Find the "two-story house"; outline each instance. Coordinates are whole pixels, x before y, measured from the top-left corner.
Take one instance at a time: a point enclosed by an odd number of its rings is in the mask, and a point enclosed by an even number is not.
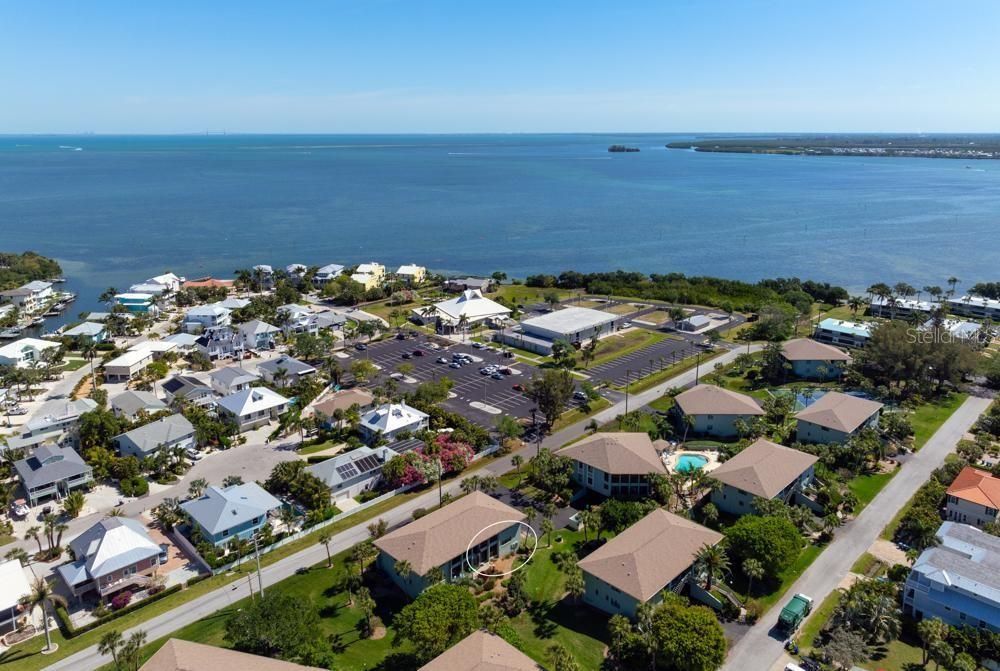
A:
[[[182,414],[173,414],[119,435],[114,440],[121,456],[134,456],[140,460],[151,456],[162,449],[169,450],[177,448],[188,449],[196,447],[195,428]]]
[[[429,415],[405,403],[406,402],[385,404],[368,411],[361,416],[360,429],[365,442],[372,443],[380,438],[391,442],[402,433],[411,433],[423,430],[428,427]]]
[[[110,399],[109,404],[112,411],[118,417],[133,421],[142,413],[150,415],[167,409],[167,404],[149,392],[137,390],[128,390]]]
[[[260,379],[257,375],[245,369],[233,366],[223,368],[214,370],[209,375],[212,389],[221,396],[225,396],[234,393],[248,389],[256,382]]]
[[[74,561],[57,567],[57,572],[71,593],[77,597],[89,591],[95,591],[102,599],[125,588],[136,587],[143,588],[150,584],[150,578],[160,564],[161,547],[151,539],[145,527],[136,520],[123,517],[108,517],[97,523],[69,542],[69,548]]]
[[[493,560],[516,552],[521,540],[520,523],[526,517],[519,511],[477,490],[375,540],[376,547],[381,550],[376,565],[411,597],[415,597],[432,584],[431,569],[439,568],[444,579],[448,581],[457,579]],[[404,561],[410,570],[404,574],[399,573]]]
[[[643,603],[659,603],[665,590],[681,589],[687,579],[699,550],[706,545],[714,546],[723,540],[723,535],[658,507],[578,562],[577,566],[583,571],[585,585],[584,602],[607,613],[635,617],[638,606]]]
[[[234,422],[241,432],[253,429],[275,420],[288,409],[289,400],[268,388],[264,387],[252,387],[221,398],[216,403],[216,408],[220,418]]]
[[[987,524],[997,522],[1000,509],[1000,480],[989,472],[966,465],[947,490],[946,519],[981,528]]]
[[[1000,538],[968,525],[947,521],[942,524],[937,533],[938,544],[924,550],[914,563],[903,589],[903,613],[919,622],[926,618],[937,618],[954,627],[966,626],[1000,634]]]
[[[599,432],[559,451],[559,455],[571,459],[573,463],[573,480],[580,486],[604,496],[627,498],[647,497],[649,491],[648,479],[651,474],[666,476],[667,472],[660,455],[666,444],[661,444],[659,449],[646,433],[609,433]]]
[[[756,418],[764,416],[764,411],[756,400],[752,397],[710,384],[700,384],[675,396],[675,413],[679,415],[680,430],[682,434],[703,435],[724,438],[732,438],[738,435],[738,419],[750,425]]]
[[[89,487],[93,480],[92,469],[73,448],[56,445],[46,444],[37,447],[32,455],[15,463],[14,468],[32,507],[41,500],[51,496],[62,498],[75,489]]]
[[[216,304],[205,305],[193,307],[186,312],[183,323],[184,330],[189,333],[199,333],[212,328],[229,326],[231,322],[231,310]]]
[[[796,414],[796,437],[799,442],[826,444],[845,442],[867,427],[877,428],[883,404],[871,400],[831,390]]]
[[[469,635],[423,666],[417,671],[543,671],[542,667],[525,654],[499,636],[483,630],[477,630]]]
[[[315,375],[318,371],[315,367],[287,355],[283,355],[274,359],[262,362],[257,366],[258,372],[265,381],[280,387],[293,386],[306,377]]]
[[[33,338],[24,338],[0,347],[0,365],[18,368],[33,368],[41,363],[45,352],[56,352],[61,345],[57,342]]]
[[[259,319],[255,319],[238,325],[237,328],[242,335],[243,342],[246,348],[257,351],[266,351],[274,349],[277,335],[281,333],[281,329]]]
[[[799,498],[804,489],[814,480],[814,466],[818,459],[814,456],[761,438],[750,445],[712,471],[710,476],[723,486],[712,492],[711,499],[718,509],[728,514],[739,515],[755,512],[753,502],[756,497],[771,500],[777,499],[790,504],[800,503]]]
[[[193,525],[207,542],[217,546],[222,546],[237,538],[244,539],[252,538],[268,521],[268,516],[282,506],[281,502],[254,482],[250,482],[224,488],[209,486],[202,496],[182,503],[181,507],[188,516]]]
[[[800,379],[821,380],[834,380],[842,376],[845,368],[852,362],[852,357],[845,350],[808,338],[800,338],[785,342],[782,346],[782,357],[790,367],[792,375]]]

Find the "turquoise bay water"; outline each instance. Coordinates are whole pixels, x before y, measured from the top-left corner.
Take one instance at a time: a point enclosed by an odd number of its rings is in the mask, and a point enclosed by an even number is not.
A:
[[[415,262],[441,272],[484,273],[502,269],[513,276],[573,269],[584,271],[612,269],[716,275],[742,279],[798,275],[861,289],[876,281],[942,284],[952,274],[968,283],[996,279],[1000,249],[1000,163],[945,160],[759,156],[667,150],[662,146],[682,135],[644,135],[14,137],[0,136],[0,249],[32,249],[60,260],[82,298],[74,310],[95,306],[98,292],[110,285],[121,288],[167,269],[192,277],[210,274],[229,276],[234,269],[257,263],[349,264],[375,259],[391,265]],[[614,142],[640,146],[641,153],[609,154],[605,149]]]

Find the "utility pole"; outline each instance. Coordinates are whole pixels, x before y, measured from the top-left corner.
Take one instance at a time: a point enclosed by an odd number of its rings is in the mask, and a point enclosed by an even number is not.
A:
[[[256,572],[257,570],[259,589],[257,590],[262,601],[264,597],[264,587],[262,579],[258,538],[258,534],[254,532],[253,537],[256,563]]]
[[[700,374],[700,356],[701,352],[699,350],[696,357],[696,376],[695,385],[699,384]]]
[[[248,585],[250,592],[250,596],[252,602],[254,599],[254,592],[252,582],[252,575],[248,573],[247,576],[248,581]]]

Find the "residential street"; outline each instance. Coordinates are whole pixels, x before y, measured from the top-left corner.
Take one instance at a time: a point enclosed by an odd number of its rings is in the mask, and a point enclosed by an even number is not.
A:
[[[246,580],[223,587],[151,619],[136,628],[146,631],[149,642],[156,640],[250,595]],[[313,565],[326,560],[326,549],[318,544],[263,568],[262,573],[265,588],[294,574],[296,569]],[[382,515],[392,528],[411,521],[414,509],[435,506],[438,500],[438,493],[435,489],[396,507]],[[51,665],[46,669],[73,671],[94,669],[110,661],[109,657],[99,655],[95,645]],[[637,409],[659,397],[670,388],[692,384],[695,380],[695,370],[689,370],[646,391],[629,396],[629,408]],[[368,538],[367,521],[335,535],[329,550],[335,555]],[[579,422],[550,436],[542,442],[544,446],[554,449],[585,434],[588,420]],[[487,465],[482,471],[498,475],[513,470],[511,455]],[[624,412],[624,400],[593,416],[601,424]],[[728,351],[706,365],[714,367],[716,363],[728,364],[745,348]],[[454,479],[443,488],[445,492],[456,494],[460,491],[460,479]],[[519,450],[527,458],[534,454],[535,446],[531,445]],[[123,632],[126,637],[132,630]]]
[[[927,442],[921,450],[906,461],[900,471],[855,520],[838,530],[835,539],[787,592],[785,598],[779,601],[731,650],[723,671],[767,671],[773,668],[782,656],[784,637],[780,634],[771,635],[785,600],[792,594],[803,593],[813,598],[815,604],[821,603],[827,595],[833,591],[860,555],[868,549],[895,515],[929,477],[932,471],[943,463],[947,455],[954,450],[959,440],[991,403],[988,398],[969,397]]]

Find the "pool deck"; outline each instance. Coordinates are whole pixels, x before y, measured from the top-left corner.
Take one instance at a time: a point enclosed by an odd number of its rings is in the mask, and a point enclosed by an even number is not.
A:
[[[700,457],[706,460],[706,464],[699,469],[707,473],[717,468],[720,464],[718,452],[714,450],[698,451],[679,448],[671,452],[663,454],[663,461],[668,471],[672,472],[676,472],[677,465],[681,457],[686,456]]]

